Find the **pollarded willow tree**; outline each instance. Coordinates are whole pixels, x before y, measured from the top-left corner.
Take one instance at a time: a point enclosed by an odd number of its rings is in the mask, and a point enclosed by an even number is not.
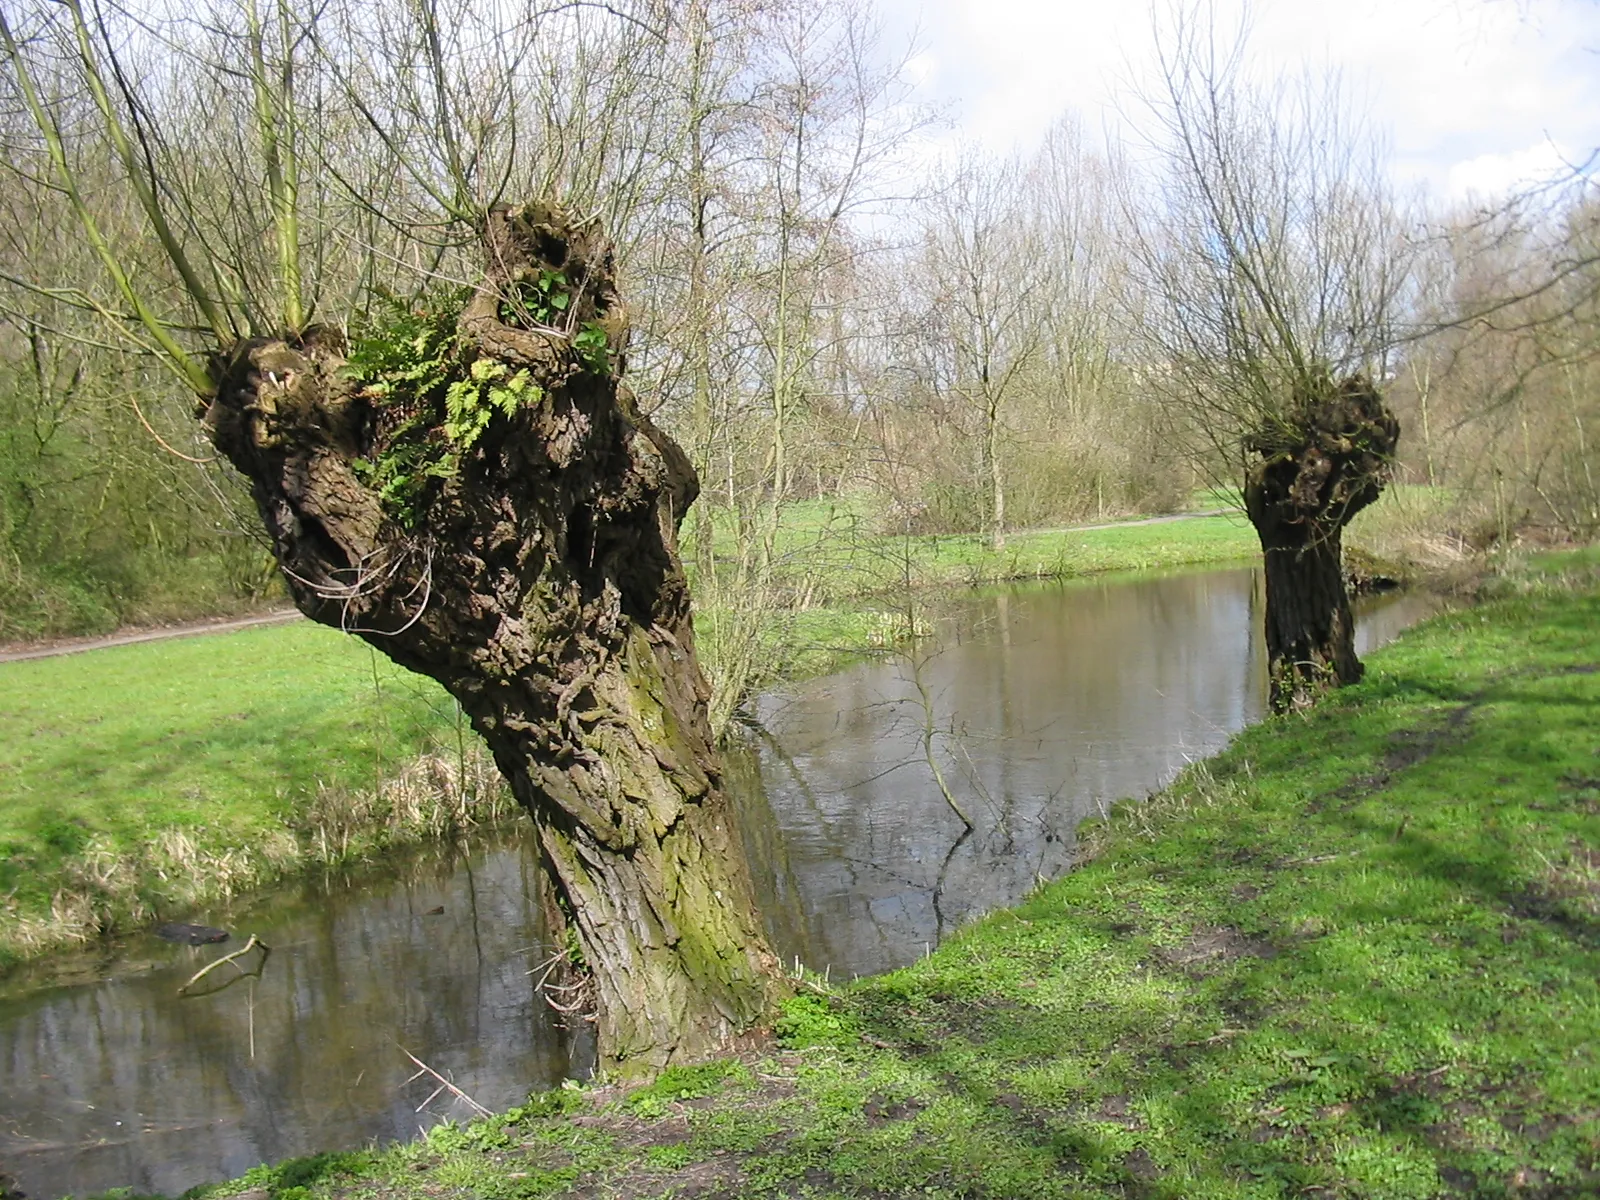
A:
[[[624,380],[628,323],[606,234],[553,204],[501,202],[518,169],[515,128],[517,56],[535,45],[530,29],[488,30],[431,2],[364,11],[346,24],[324,11],[315,30],[284,2],[264,16],[247,0],[185,42],[186,27],[166,27],[158,40],[69,0],[25,32],[0,21],[9,85],[37,131],[37,167],[68,201],[111,286],[94,304],[116,329],[160,355],[195,396],[208,438],[248,481],[292,596],[307,617],[361,637],[401,665],[438,680],[459,702],[537,827],[558,947],[572,934],[594,986],[602,1063],[627,1075],[706,1054],[764,1021],[783,983],[764,937],[713,743],[676,534],[699,486],[687,456],[644,415]],[[476,282],[388,297],[366,320],[344,325],[313,317],[322,292],[369,290],[388,257],[377,251],[341,278],[305,251],[308,220],[335,213],[373,234],[417,222],[433,239],[398,243],[411,257],[431,252],[426,278],[479,261]],[[170,271],[168,312],[83,193],[77,155],[108,145],[133,205]],[[186,135],[154,92],[181,72],[218,85],[217,106]],[[157,70],[140,70],[139,47],[155,45]],[[251,85],[237,108],[227,107],[235,80]],[[223,157],[225,169],[205,174],[207,151]],[[340,130],[352,134],[357,154],[334,145]]]
[[[1134,256],[1146,298],[1140,326],[1151,346],[1150,379],[1179,431],[1239,490],[1263,548],[1267,590],[1266,633],[1273,709],[1303,708],[1326,689],[1361,679],[1342,564],[1342,532],[1352,517],[1379,497],[1391,474],[1400,427],[1381,390],[1407,285],[1406,238],[1371,143],[1348,125],[1345,100],[1331,81],[1253,86],[1243,75],[1244,34],[1227,46],[1191,12],[1179,12],[1161,46],[1162,84],[1150,104],[1162,136],[1146,189],[1125,205],[1137,218]]]

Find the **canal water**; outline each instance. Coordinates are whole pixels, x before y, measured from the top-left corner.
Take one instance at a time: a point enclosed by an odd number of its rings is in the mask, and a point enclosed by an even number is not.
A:
[[[413,1136],[438,1120],[472,1115],[460,1093],[493,1110],[590,1068],[591,1040],[563,1028],[533,986],[550,949],[538,916],[535,856],[516,825],[485,838],[278,891],[225,914],[233,942],[191,949],[137,936],[111,949],[13,974],[0,988],[0,1165],[35,1200],[121,1187],[170,1194],[286,1157]],[[727,764],[771,937],[782,956],[838,978],[887,970],[915,960],[968,918],[1011,902],[1071,866],[1076,824],[1122,798],[1145,796],[1263,714],[1266,688],[1259,571],[1240,569],[1011,588],[946,600],[932,617],[936,635],[910,651],[763,696]],[[1374,648],[1431,610],[1427,597],[1391,594],[1359,606],[1359,652]],[[257,975],[221,966],[188,998],[177,991],[200,968],[254,934],[272,948]]]

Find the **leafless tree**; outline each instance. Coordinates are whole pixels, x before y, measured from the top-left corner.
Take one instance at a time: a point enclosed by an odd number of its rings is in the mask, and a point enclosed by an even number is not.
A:
[[[1050,263],[1037,210],[1029,204],[1022,168],[1015,162],[993,163],[970,154],[932,201],[923,251],[930,327],[948,354],[948,367],[941,373],[951,390],[978,415],[980,472],[987,495],[986,525],[994,549],[1004,548],[1006,531],[1005,414],[1023,376],[1043,350],[1048,322],[1046,287]]]

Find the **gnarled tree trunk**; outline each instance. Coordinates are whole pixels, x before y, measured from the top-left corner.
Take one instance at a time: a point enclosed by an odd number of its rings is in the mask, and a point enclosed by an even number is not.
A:
[[[1287,425],[1259,432],[1246,449],[1259,456],[1248,468],[1244,491],[1245,506],[1263,548],[1266,580],[1266,626],[1271,708],[1280,712],[1306,707],[1328,688],[1360,681],[1364,669],[1354,649],[1354,624],[1342,571],[1342,530],[1355,514],[1377,499],[1387,482],[1399,433],[1399,423],[1374,386],[1361,375],[1336,383],[1320,375],[1297,397]]]
[[[596,986],[602,1064],[635,1075],[708,1053],[764,1020],[782,979],[765,941],[706,718],[707,690],[696,659],[689,598],[677,551],[677,528],[699,485],[682,450],[643,416],[621,378],[627,315],[614,289],[611,250],[593,223],[574,225],[552,207],[491,212],[485,228],[489,270],[435,354],[424,336],[408,349],[429,362],[374,382],[333,329],[242,343],[217,368],[222,384],[203,415],[215,446],[248,478],[296,604],[312,619],[359,635],[401,665],[439,680],[459,701],[535,824],[560,919],[569,923]]]

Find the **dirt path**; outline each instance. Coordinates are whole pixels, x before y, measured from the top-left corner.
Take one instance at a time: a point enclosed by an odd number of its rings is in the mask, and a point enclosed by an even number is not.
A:
[[[285,609],[247,617],[205,620],[152,629],[136,630],[101,637],[60,640],[46,644],[0,647],[0,663],[37,659],[152,641],[203,634],[230,632],[257,626],[277,624],[302,618],[296,609]]]
[[[158,640],[204,634],[230,632],[251,627],[283,623],[300,618],[301,614],[292,608],[243,618],[198,621],[160,628],[132,631],[94,638],[66,639],[45,644],[0,646],[0,663],[37,659]],[[1012,536],[1040,533],[1073,533],[1169,523],[1222,515],[1235,511],[1231,509],[1215,509],[1206,511],[1173,514],[1130,520],[1047,529],[1016,530]]]
[[[1187,512],[1135,519],[1048,529],[1034,529],[1009,531],[1008,536],[1023,536],[1031,534],[1049,534],[1087,532],[1131,527],[1163,524],[1238,513],[1239,509],[1219,508],[1197,512]]]

